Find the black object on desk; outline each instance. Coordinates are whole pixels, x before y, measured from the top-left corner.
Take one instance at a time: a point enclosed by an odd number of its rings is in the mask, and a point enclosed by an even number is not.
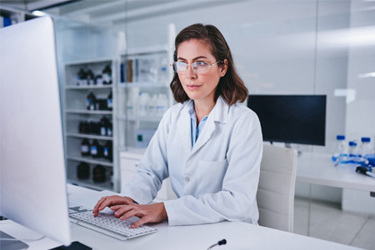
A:
[[[375,174],[371,172],[369,168],[364,166],[359,166],[356,168],[356,172],[358,172],[368,176],[373,177],[375,178]]]
[[[85,245],[77,241],[73,242],[72,243],[72,244],[68,246],[61,246],[51,249],[52,250],[92,250],[92,248]]]

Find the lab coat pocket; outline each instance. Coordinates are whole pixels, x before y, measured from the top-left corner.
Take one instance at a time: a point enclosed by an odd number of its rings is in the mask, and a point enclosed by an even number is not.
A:
[[[228,164],[226,159],[218,161],[211,161],[199,160],[198,165],[198,177],[199,181],[198,184],[202,193],[211,193],[221,191],[224,177],[227,170]]]

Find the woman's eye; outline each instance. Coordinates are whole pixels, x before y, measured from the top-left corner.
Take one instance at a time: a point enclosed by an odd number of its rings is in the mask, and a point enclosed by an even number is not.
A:
[[[208,63],[205,62],[197,62],[197,66],[204,66]]]

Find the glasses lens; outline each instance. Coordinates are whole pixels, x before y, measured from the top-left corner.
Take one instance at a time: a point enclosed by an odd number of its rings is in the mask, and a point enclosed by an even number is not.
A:
[[[178,73],[184,72],[186,71],[187,65],[186,63],[180,62],[176,62],[173,64],[173,68],[175,72],[180,72]]]
[[[196,63],[192,63],[192,65],[191,65],[194,71],[198,74],[203,74],[207,73],[209,68],[209,64],[205,62],[194,62]]]
[[[204,74],[208,72],[210,67],[210,65],[206,62],[195,62],[191,64],[190,64],[194,72],[198,74]],[[174,62],[173,65],[173,70],[178,73],[185,73],[189,64],[187,64],[183,62]]]

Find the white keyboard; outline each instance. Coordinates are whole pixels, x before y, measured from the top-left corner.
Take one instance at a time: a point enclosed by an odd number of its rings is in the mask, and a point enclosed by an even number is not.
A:
[[[132,217],[124,221],[117,218],[112,214],[101,213],[96,217],[93,216],[92,210],[88,210],[84,208],[80,207],[70,207],[69,210],[69,215],[73,222],[80,225],[107,235],[121,240],[125,240],[141,236],[152,233],[157,232],[157,229],[152,228],[144,225],[134,229],[131,229],[130,226],[140,218]]]

